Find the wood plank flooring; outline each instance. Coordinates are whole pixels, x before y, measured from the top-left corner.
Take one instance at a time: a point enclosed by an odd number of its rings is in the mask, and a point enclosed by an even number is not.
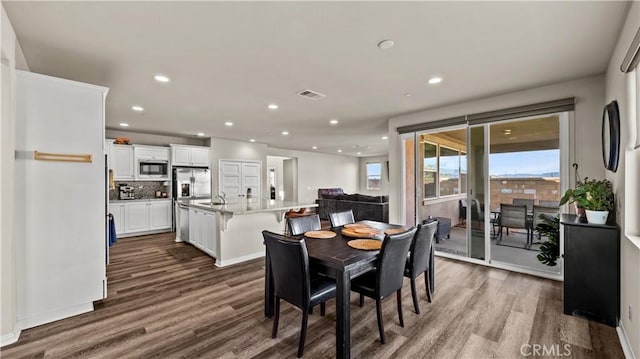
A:
[[[108,267],[108,299],[95,304],[95,311],[24,331],[17,343],[0,349],[2,358],[251,358],[274,358],[295,357],[301,318],[300,311],[283,302],[278,339],[270,338],[272,321],[263,317],[263,260],[256,260],[221,269],[213,266],[214,260],[188,245],[174,242],[173,233],[122,239],[111,249],[111,263]],[[555,347],[555,352],[541,352],[530,357],[555,357],[559,352],[570,358],[624,358],[614,328],[562,314],[562,284],[557,282],[437,257],[436,262],[436,293],[432,303],[426,302],[423,279],[417,280],[422,314],[416,315],[413,310],[409,285],[405,282],[403,302],[405,327],[399,327],[394,296],[383,303],[387,345],[382,345],[378,339],[374,301],[366,300],[363,309],[357,305],[357,295],[352,295],[352,358],[522,358],[521,347],[525,344]],[[332,299],[327,306],[327,316],[320,317],[317,310],[309,319],[309,329],[305,349],[305,358],[335,358],[335,303]],[[533,347],[524,347],[524,354],[532,353]]]

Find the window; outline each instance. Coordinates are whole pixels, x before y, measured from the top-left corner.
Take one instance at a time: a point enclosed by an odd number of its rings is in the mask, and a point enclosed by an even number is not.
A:
[[[381,190],[381,179],[382,167],[381,163],[367,163],[366,167],[367,179],[367,189],[372,190]]]
[[[467,176],[466,172],[466,153],[459,150],[447,147],[439,144],[424,142],[423,173],[424,195],[424,199],[432,199],[465,193]]]

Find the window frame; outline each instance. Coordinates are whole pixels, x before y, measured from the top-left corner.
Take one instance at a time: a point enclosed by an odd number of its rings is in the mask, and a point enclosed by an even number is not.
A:
[[[466,195],[466,188],[462,188],[462,163],[463,161],[462,156],[466,157],[467,153],[459,149],[425,140],[423,140],[422,143],[432,145],[436,147],[436,168],[435,172],[429,171],[435,173],[434,183],[435,185],[435,197],[426,197],[424,193],[424,174],[427,172],[424,166],[424,149],[422,155],[423,167],[422,169],[423,173],[422,177],[423,193],[423,202],[430,201],[436,201],[440,199],[444,199],[459,196]],[[458,193],[443,195],[441,193],[440,181],[441,159],[441,146],[448,150],[458,152],[458,188],[460,192]]]

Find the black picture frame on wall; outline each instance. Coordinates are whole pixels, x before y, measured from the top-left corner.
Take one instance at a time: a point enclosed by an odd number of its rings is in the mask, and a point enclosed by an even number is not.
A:
[[[620,121],[618,103],[614,100],[604,107],[602,118],[602,153],[604,165],[606,169],[615,172],[617,171],[620,151]]]

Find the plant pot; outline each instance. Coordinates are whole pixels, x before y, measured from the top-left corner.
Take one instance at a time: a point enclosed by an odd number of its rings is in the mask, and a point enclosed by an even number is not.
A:
[[[587,220],[589,223],[598,224],[606,224],[609,212],[610,211],[597,211],[585,210],[586,214]]]
[[[578,205],[574,203],[576,214],[579,217],[584,218],[586,216],[585,213],[585,209],[581,207],[578,207]]]

